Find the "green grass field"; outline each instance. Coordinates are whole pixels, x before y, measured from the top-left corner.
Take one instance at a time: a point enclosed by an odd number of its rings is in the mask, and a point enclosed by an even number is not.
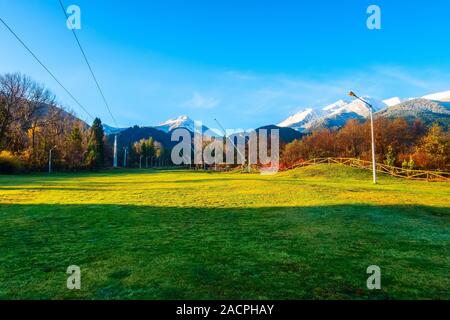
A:
[[[407,181],[383,176],[375,187],[371,182],[371,173],[339,166],[320,165],[269,176],[252,174],[175,171],[125,171],[96,173],[17,176],[0,176],[0,299],[310,299],[416,299],[423,298],[450,299],[450,184]],[[371,265],[379,265],[382,271],[382,290],[368,291],[366,268]],[[68,265],[80,265],[82,290],[70,292],[66,287]]]

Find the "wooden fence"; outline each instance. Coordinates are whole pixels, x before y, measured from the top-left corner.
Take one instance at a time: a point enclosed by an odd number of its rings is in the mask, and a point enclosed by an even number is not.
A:
[[[377,172],[391,175],[391,176],[413,180],[450,182],[450,172],[433,171],[413,170],[390,166],[379,163],[376,167]],[[318,158],[311,160],[300,162],[286,169],[287,170],[308,166],[320,164],[338,164],[361,169],[372,170],[372,162],[353,158]]]

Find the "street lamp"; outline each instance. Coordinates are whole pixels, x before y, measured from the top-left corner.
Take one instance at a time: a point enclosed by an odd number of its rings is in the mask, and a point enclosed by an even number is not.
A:
[[[367,105],[369,107],[370,111],[371,129],[372,149],[372,154],[373,174],[373,183],[375,184],[377,183],[376,168],[375,144],[374,132],[373,107],[370,103],[359,97],[352,91],[349,91],[349,96],[353,97],[361,101]]]
[[[126,147],[124,147],[124,163],[123,165],[125,169],[127,166],[127,158],[128,148]]]
[[[55,146],[49,150],[49,160],[48,167],[49,173],[52,173],[52,153],[54,149],[56,149],[57,146]]]

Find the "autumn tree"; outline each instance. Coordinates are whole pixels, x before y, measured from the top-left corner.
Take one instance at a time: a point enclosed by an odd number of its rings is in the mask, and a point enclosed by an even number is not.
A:
[[[342,156],[349,157],[358,158],[366,146],[367,136],[367,129],[358,121],[354,119],[350,119],[342,129],[338,131],[336,139]]]
[[[442,127],[437,124],[433,124],[426,134],[421,140],[413,156],[415,163],[421,167],[428,168],[446,170],[450,169],[450,136],[449,131],[445,132]]]
[[[82,132],[80,126],[74,125],[67,142],[67,158],[71,169],[75,170],[80,168],[82,164],[83,156],[83,139]]]
[[[299,140],[295,140],[292,142],[287,144],[283,149],[281,157],[281,161],[285,166],[289,166],[293,165],[298,162],[306,159],[306,153],[304,147],[303,141]]]
[[[2,150],[11,149],[11,142],[16,138],[12,133],[17,132],[16,128],[20,128],[20,125],[13,127],[16,122],[20,120],[20,110],[26,102],[28,92],[31,86],[29,78],[20,74],[6,74],[0,76],[0,151]],[[18,138],[16,141],[20,141]]]
[[[134,144],[132,149],[134,153],[140,157],[142,156],[144,160],[145,158],[145,163],[148,164],[148,159],[155,157],[155,143],[153,138],[149,137],[148,139],[142,139]]]

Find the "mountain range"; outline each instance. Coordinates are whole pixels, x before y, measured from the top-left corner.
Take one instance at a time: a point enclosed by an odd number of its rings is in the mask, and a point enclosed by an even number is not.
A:
[[[149,127],[147,128],[153,128],[166,133],[169,133],[176,129],[182,128],[186,129],[193,133],[194,131],[201,132],[205,135],[212,136],[220,136],[220,134],[213,130],[203,125],[201,126],[201,130],[198,128],[196,128],[195,121],[185,115],[183,115],[175,119],[170,119],[157,125]],[[128,129],[126,128],[118,128],[112,127],[106,124],[103,124],[103,128],[106,135],[118,134]]]
[[[419,119],[425,124],[429,124],[436,121],[444,125],[450,124],[450,91],[446,91],[425,96],[421,98],[415,98],[403,99],[396,97],[381,101],[367,96],[362,98],[372,105],[376,117],[395,118],[404,118],[409,121],[413,121]],[[334,103],[318,109],[307,108],[297,113],[278,124],[281,127],[288,127],[303,132],[308,132],[322,128],[327,128],[334,129],[342,127],[349,119],[364,120],[370,116],[370,109],[364,102],[357,100],[349,101],[340,100]]]
[[[363,121],[369,118],[371,109],[363,102],[357,99],[352,101],[339,100],[321,108],[306,108],[282,121],[277,125],[266,125],[255,130],[280,128],[280,140],[286,144],[312,131],[323,128],[337,129],[343,126],[351,119]],[[419,119],[426,125],[437,122],[445,126],[450,125],[450,90],[425,96],[421,98],[410,98],[404,99],[397,97],[381,100],[366,96],[362,98],[372,105],[375,117],[394,118],[405,118],[409,123]],[[105,135],[112,135],[119,134],[119,144],[129,144],[149,136],[169,147],[173,145],[170,138],[170,134],[174,129],[185,128],[192,133],[199,131],[195,126],[195,121],[184,115],[177,118],[168,120],[157,125],[147,127],[115,128],[104,124]],[[204,136],[215,137],[221,137],[221,134],[203,125],[201,129]]]

